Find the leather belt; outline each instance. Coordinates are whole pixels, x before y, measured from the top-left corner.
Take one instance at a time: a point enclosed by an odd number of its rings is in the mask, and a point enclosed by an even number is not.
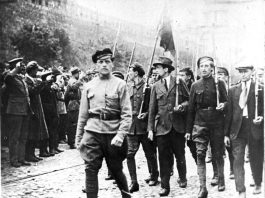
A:
[[[116,120],[120,119],[120,115],[116,114],[109,114],[103,113],[99,114],[93,113],[89,113],[89,118],[95,118],[103,120]]]

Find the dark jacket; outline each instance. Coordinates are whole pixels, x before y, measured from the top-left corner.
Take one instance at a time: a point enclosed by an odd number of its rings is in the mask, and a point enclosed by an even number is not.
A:
[[[51,86],[45,86],[43,90],[42,90],[40,94],[41,96],[42,103],[45,117],[47,120],[47,117],[57,117],[58,119],[59,115],[57,109],[57,104],[56,91],[51,88]]]
[[[217,104],[216,89],[214,78],[212,76],[208,78],[203,78],[193,83],[191,87],[189,103],[187,119],[187,128],[186,132],[191,133],[194,125],[207,126],[222,126],[224,123],[224,111],[217,111],[216,108]],[[224,81],[220,80],[218,81],[219,99],[220,103],[224,103],[226,110],[227,102],[227,93]],[[207,108],[213,108],[209,110]]]
[[[164,135],[170,132],[174,128],[177,132],[181,133],[185,133],[186,112],[188,104],[189,96],[188,89],[185,83],[181,79],[178,87],[179,95],[179,102],[184,108],[184,112],[180,113],[172,112],[175,105],[176,95],[176,78],[171,76],[170,81],[170,85],[168,91],[166,90],[164,81],[160,80],[153,85],[151,93],[149,109],[148,130],[153,130],[156,136]]]
[[[225,135],[228,136],[232,140],[236,139],[242,124],[243,112],[239,105],[239,101],[242,88],[242,84],[241,83],[229,89],[228,96],[228,105],[225,126]],[[255,83],[251,82],[250,88],[247,101],[248,113],[248,117],[251,121],[251,133],[255,139],[258,139],[263,138],[264,131],[263,133],[264,119],[262,124],[257,126],[253,124],[253,120],[255,117]],[[264,98],[263,96],[264,90],[263,87],[260,91],[259,89],[258,98],[258,114],[259,116],[263,116],[264,106]]]
[[[29,134],[28,138],[31,140],[43,140],[48,138],[48,132],[44,116],[41,99],[40,97],[40,93],[44,87],[45,86],[44,82],[38,83],[35,78],[34,81],[29,77],[26,76],[25,80],[28,86],[29,95],[31,103],[31,108],[33,112],[29,122]]]
[[[5,78],[6,89],[8,92],[8,99],[6,112],[7,114],[18,115],[27,115],[31,112],[30,109],[30,102],[27,85],[26,84],[22,76],[18,75],[15,75],[7,74]]]
[[[138,119],[137,117],[139,114],[143,98],[143,91],[145,82],[143,80],[136,85],[129,85],[129,90],[130,98],[132,109],[132,116],[133,116],[131,128],[130,127],[129,133],[130,135],[141,134],[146,134],[147,132],[147,117],[143,120]],[[143,110],[142,113],[144,112]]]

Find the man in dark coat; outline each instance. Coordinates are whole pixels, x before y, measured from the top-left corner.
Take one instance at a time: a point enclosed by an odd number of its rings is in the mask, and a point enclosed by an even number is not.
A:
[[[43,69],[38,65],[39,64],[35,61],[30,61],[27,65],[26,70],[27,74],[25,80],[28,86],[30,100],[31,102],[31,108],[33,112],[33,113],[30,118],[29,127],[29,132],[27,145],[26,150],[26,157],[27,161],[37,162],[38,161],[43,159],[36,156],[35,155],[35,148],[36,148],[38,144],[41,152],[42,151],[46,149],[42,147],[46,147],[45,141],[47,141],[49,136],[48,137],[48,132],[44,116],[40,94],[44,87],[49,85],[47,81],[40,81],[42,80],[36,78],[37,74],[38,71]]]
[[[179,175],[179,183],[180,187],[185,188],[187,184],[186,173],[185,144],[185,133],[186,111],[188,104],[189,95],[187,85],[181,80],[178,82],[178,106],[176,106],[176,78],[169,75],[175,69],[172,65],[172,60],[166,57],[160,57],[159,62],[154,63],[156,70],[162,79],[155,83],[152,88],[149,109],[149,119],[148,121],[149,139],[153,140],[154,133],[156,137],[159,157],[161,184],[161,191],[159,192],[160,196],[167,196],[170,191],[170,187],[169,183],[172,164],[172,151],[176,158],[176,162]]]
[[[142,65],[138,63],[134,63],[130,69],[129,74],[129,80],[133,82],[128,87],[129,91],[133,117],[132,124],[127,137],[128,145],[127,162],[128,168],[131,178],[131,184],[129,188],[129,192],[134,192],[139,190],[139,185],[137,179],[136,169],[135,156],[141,144],[143,148],[146,157],[149,170],[150,176],[149,186],[155,186],[158,182],[158,174],[159,176],[158,170],[157,159],[155,150],[153,142],[148,139],[147,127],[148,109],[143,109],[142,107],[142,112],[140,112],[141,107],[143,99],[143,92],[145,84],[143,77],[145,73]]]
[[[197,63],[198,68],[199,67],[202,78],[194,83],[193,83],[191,87],[189,104],[187,120],[186,139],[188,140],[192,136],[193,141],[196,143],[197,155],[197,168],[200,181],[200,190],[197,198],[206,198],[208,194],[206,186],[206,167],[205,160],[207,148],[209,141],[211,146],[214,159],[212,160],[216,160],[218,169],[218,191],[222,191],[225,190],[224,173],[224,161],[223,157],[224,145],[224,109],[227,102],[227,93],[224,82],[220,80],[216,82],[212,75],[214,68],[214,62],[213,58],[205,56],[200,58]],[[217,84],[219,95],[218,101],[221,103],[217,105],[217,94],[216,84]]]
[[[6,75],[5,79],[5,83],[8,91],[8,99],[6,112],[7,116],[7,122],[9,133],[9,154],[11,166],[15,167],[19,167],[22,165],[29,165],[31,164],[25,161],[25,150],[28,133],[28,128],[29,116],[31,112],[30,106],[30,102],[27,85],[24,80],[24,75],[25,67],[22,62],[22,58],[17,58],[9,61],[10,65],[10,72]]]
[[[254,194],[258,194],[261,193],[261,187],[264,156],[264,121],[263,117],[264,105],[264,91],[263,86],[259,85],[257,95],[258,108],[256,113],[255,107],[256,103],[255,98],[255,87],[256,83],[251,80],[251,76],[253,73],[253,66],[245,66],[237,68],[241,77],[241,83],[229,89],[228,104],[225,128],[225,144],[229,147],[231,141],[233,156],[234,154],[234,170],[236,189],[240,198],[246,197],[244,179],[244,157],[246,144],[249,143],[250,164],[255,184]],[[254,114],[257,113],[257,117]]]

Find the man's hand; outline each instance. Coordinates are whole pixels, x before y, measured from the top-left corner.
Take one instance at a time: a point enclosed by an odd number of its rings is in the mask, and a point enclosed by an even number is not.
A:
[[[153,131],[149,131],[148,134],[148,139],[151,141],[153,141]]]
[[[253,119],[253,123],[256,125],[260,125],[261,124],[263,120],[263,116],[259,116],[255,119]]]
[[[115,146],[120,147],[122,146],[123,140],[117,135],[115,135],[111,142],[111,145]]]
[[[146,118],[147,114],[148,113],[142,113],[137,116],[138,119],[142,119]]]
[[[190,133],[186,133],[185,135],[185,139],[188,140],[192,139],[191,138],[191,137]]]
[[[220,103],[216,108],[216,110],[221,111],[225,110],[224,109],[224,103]]]
[[[178,112],[179,113],[184,111],[184,109],[182,105],[178,105],[177,107],[174,107],[174,112]]]
[[[224,138],[224,143],[226,147],[230,147],[230,138],[226,136]]]

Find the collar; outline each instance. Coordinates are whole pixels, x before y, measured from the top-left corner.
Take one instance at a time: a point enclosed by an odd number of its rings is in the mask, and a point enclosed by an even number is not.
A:
[[[134,84],[134,88],[135,86],[137,90],[138,89],[144,84],[144,80],[142,78],[141,80],[138,84]]]

